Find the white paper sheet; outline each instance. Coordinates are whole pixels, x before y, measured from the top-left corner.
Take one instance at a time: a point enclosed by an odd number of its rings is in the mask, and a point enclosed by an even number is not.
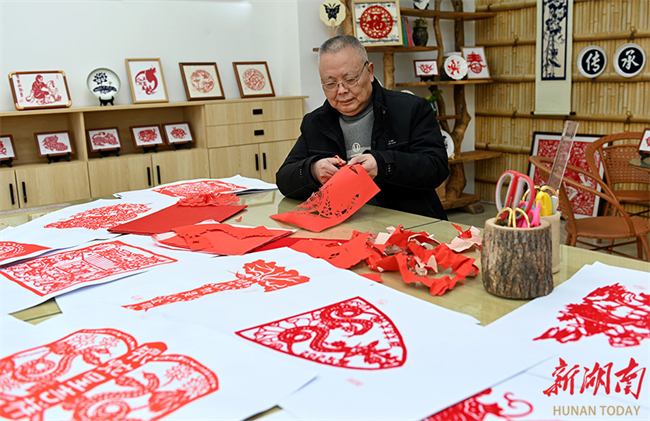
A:
[[[42,415],[42,420],[75,419],[126,419],[151,420],[161,418],[168,420],[209,420],[218,419],[241,420],[273,407],[278,401],[314,378],[314,372],[293,366],[244,343],[233,340],[217,332],[190,324],[179,325],[149,314],[93,306],[83,308],[46,321],[32,328],[39,333],[38,340],[13,335],[7,338],[2,331],[3,342],[9,340],[23,350],[18,354],[3,354],[3,393],[0,399],[0,416],[23,419],[28,411],[32,417]],[[30,371],[30,376],[17,376],[16,373]],[[31,368],[37,361],[40,372]]]

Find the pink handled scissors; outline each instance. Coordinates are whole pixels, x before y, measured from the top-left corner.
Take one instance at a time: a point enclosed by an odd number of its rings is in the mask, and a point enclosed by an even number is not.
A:
[[[496,202],[497,210],[500,211],[505,207],[510,207],[514,209],[518,207],[527,189],[534,193],[534,184],[530,178],[530,177],[515,171],[508,170],[503,173],[498,180],[496,186],[495,198]],[[501,203],[502,188],[507,179],[509,182],[506,195],[505,205]],[[528,200],[523,210],[528,213],[533,204],[534,200]]]

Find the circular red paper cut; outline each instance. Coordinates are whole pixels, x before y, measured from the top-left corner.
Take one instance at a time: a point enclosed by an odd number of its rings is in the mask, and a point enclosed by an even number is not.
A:
[[[363,32],[368,36],[374,39],[379,39],[387,37],[391,32],[393,28],[393,18],[388,10],[380,6],[370,6],[362,14],[360,18],[360,26]]]

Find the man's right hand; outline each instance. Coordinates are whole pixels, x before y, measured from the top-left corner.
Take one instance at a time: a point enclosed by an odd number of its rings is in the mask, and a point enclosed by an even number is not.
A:
[[[345,165],[346,161],[333,157],[331,158],[324,158],[313,163],[312,162],[311,169],[312,173],[317,180],[322,184],[324,184],[339,170],[339,166]]]

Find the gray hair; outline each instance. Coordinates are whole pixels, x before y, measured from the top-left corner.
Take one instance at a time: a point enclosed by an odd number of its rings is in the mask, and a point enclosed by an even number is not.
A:
[[[331,54],[336,53],[347,48],[353,48],[356,52],[361,62],[369,61],[367,52],[365,48],[357,38],[347,35],[341,35],[329,39],[322,43],[319,49],[318,56],[319,63],[323,54]]]

